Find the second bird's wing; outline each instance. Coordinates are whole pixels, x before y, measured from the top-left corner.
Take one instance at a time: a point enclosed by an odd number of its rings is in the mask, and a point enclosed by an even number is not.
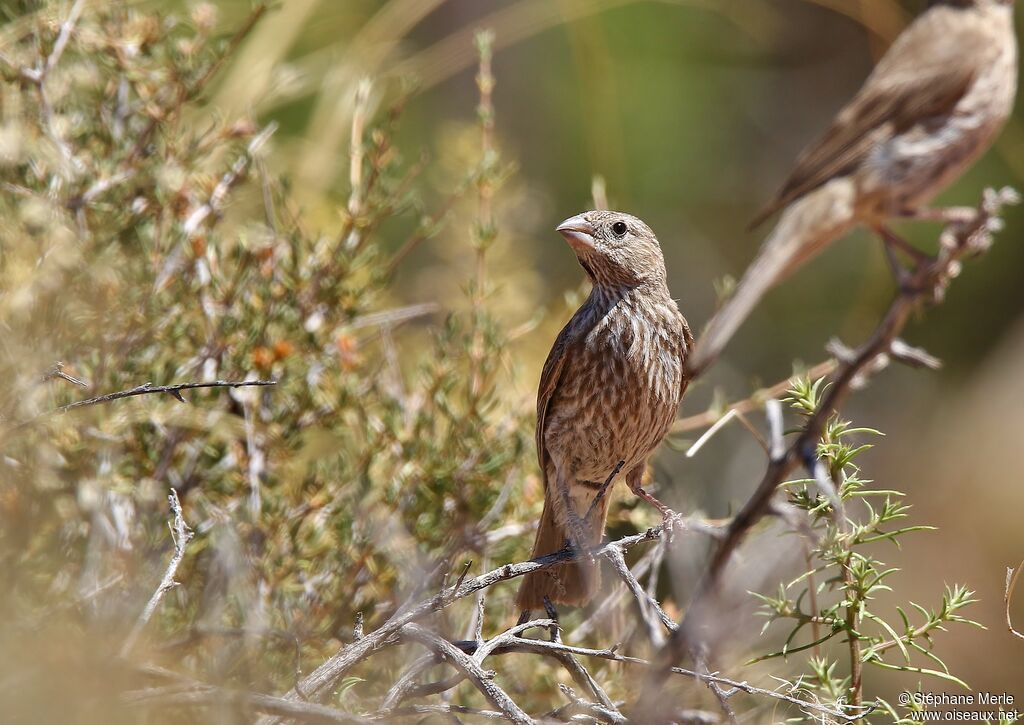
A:
[[[849,104],[842,109],[826,132],[800,155],[793,170],[774,199],[751,223],[755,227],[779,210],[834,178],[852,172],[877,144],[912,127],[923,120],[951,112],[968,90],[979,71],[990,61],[995,43],[984,25],[961,15],[964,11],[943,5],[929,10],[902,33]]]

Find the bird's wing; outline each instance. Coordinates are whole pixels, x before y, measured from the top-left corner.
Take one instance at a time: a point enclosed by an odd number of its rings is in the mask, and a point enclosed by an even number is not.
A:
[[[585,303],[562,329],[556,339],[542,369],[537,400],[536,444],[539,464],[546,483],[546,465],[548,456],[544,443],[545,421],[550,402],[558,386],[565,363],[576,347],[591,330],[596,321],[596,316],[592,315]]]
[[[926,12],[899,37],[849,104],[843,108],[825,134],[800,155],[792,172],[774,199],[755,219],[751,227],[757,226],[771,215],[837,176],[845,175],[858,165],[876,144],[911,128],[922,120],[951,112],[971,85],[978,72],[991,61],[994,47],[991,35],[978,25],[949,14],[962,12],[945,6]]]

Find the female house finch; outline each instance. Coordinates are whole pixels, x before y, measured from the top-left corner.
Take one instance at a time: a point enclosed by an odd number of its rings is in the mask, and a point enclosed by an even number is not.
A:
[[[545,503],[532,555],[539,556],[559,551],[567,541],[580,550],[600,543],[608,510],[608,497],[596,501],[603,483],[617,470],[623,471],[630,489],[668,515],[668,509],[640,487],[647,458],[663,439],[674,420],[687,383],[683,365],[693,342],[690,331],[668,290],[663,255],[654,233],[639,219],[619,212],[593,211],[570,218],[556,228],[569,243],[594,287],[588,298],[559,334],[543,367],[537,401],[536,443],[545,486]],[[598,564],[591,560],[564,564],[525,576],[516,601],[522,609],[541,609],[545,596],[558,603],[582,605],[591,600],[599,585]]]
[[[885,226],[894,217],[956,221],[956,210],[925,209],[925,205],[969,167],[991,145],[1012,110],[1017,84],[1017,45],[1013,26],[1013,0],[931,0],[929,8],[898,37],[853,100],[841,110],[823,137],[804,151],[778,195],[755,220],[755,225],[781,209],[785,212],[740,282],[733,297],[716,313],[687,364],[694,375],[712,362],[766,291],[856,224],[863,224],[880,234],[890,254],[894,246],[916,256],[922,256]]]

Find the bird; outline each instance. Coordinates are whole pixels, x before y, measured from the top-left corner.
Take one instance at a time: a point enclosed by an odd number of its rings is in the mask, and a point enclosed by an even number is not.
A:
[[[631,491],[669,517],[673,512],[642,487],[648,458],[669,431],[688,383],[683,366],[694,341],[690,329],[668,289],[665,261],[655,233],[638,218],[618,211],[596,210],[570,217],[556,228],[570,246],[593,287],[589,295],[557,337],[542,369],[537,399],[536,446],[544,483],[544,504],[533,549],[534,558],[559,551],[569,544],[579,551],[587,551],[601,542],[608,512],[608,488],[623,477]],[[542,609],[547,598],[552,603],[585,606],[599,589],[599,568],[592,556],[526,574],[515,599],[521,610]]]
[[[779,221],[744,274],[733,293],[707,325],[688,361],[688,372],[694,377],[711,365],[765,292],[855,226],[862,225],[879,235],[898,279],[904,271],[896,258],[899,250],[919,263],[927,257],[890,229],[890,220],[904,218],[954,223],[968,220],[973,210],[928,208],[928,204],[991,146],[1012,111],[1017,87],[1017,43],[1014,27],[1014,0],[932,0],[924,11],[899,35],[851,101],[841,109],[823,135],[803,151],[781,189],[751,224],[753,229],[781,210]]]

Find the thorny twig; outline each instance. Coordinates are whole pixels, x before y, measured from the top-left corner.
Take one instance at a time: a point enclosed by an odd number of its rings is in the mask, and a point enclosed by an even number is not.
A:
[[[149,382],[143,384],[127,390],[110,393],[84,400],[63,405],[23,422],[14,425],[11,429],[15,431],[28,427],[38,422],[42,419],[53,415],[62,414],[75,409],[106,403],[125,398],[149,394],[168,393],[181,402],[186,402],[182,396],[181,391],[194,389],[215,388],[234,388],[254,386],[271,386],[276,385],[277,381],[256,380],[252,381],[227,381],[219,380],[208,382],[195,382],[156,386]]]

